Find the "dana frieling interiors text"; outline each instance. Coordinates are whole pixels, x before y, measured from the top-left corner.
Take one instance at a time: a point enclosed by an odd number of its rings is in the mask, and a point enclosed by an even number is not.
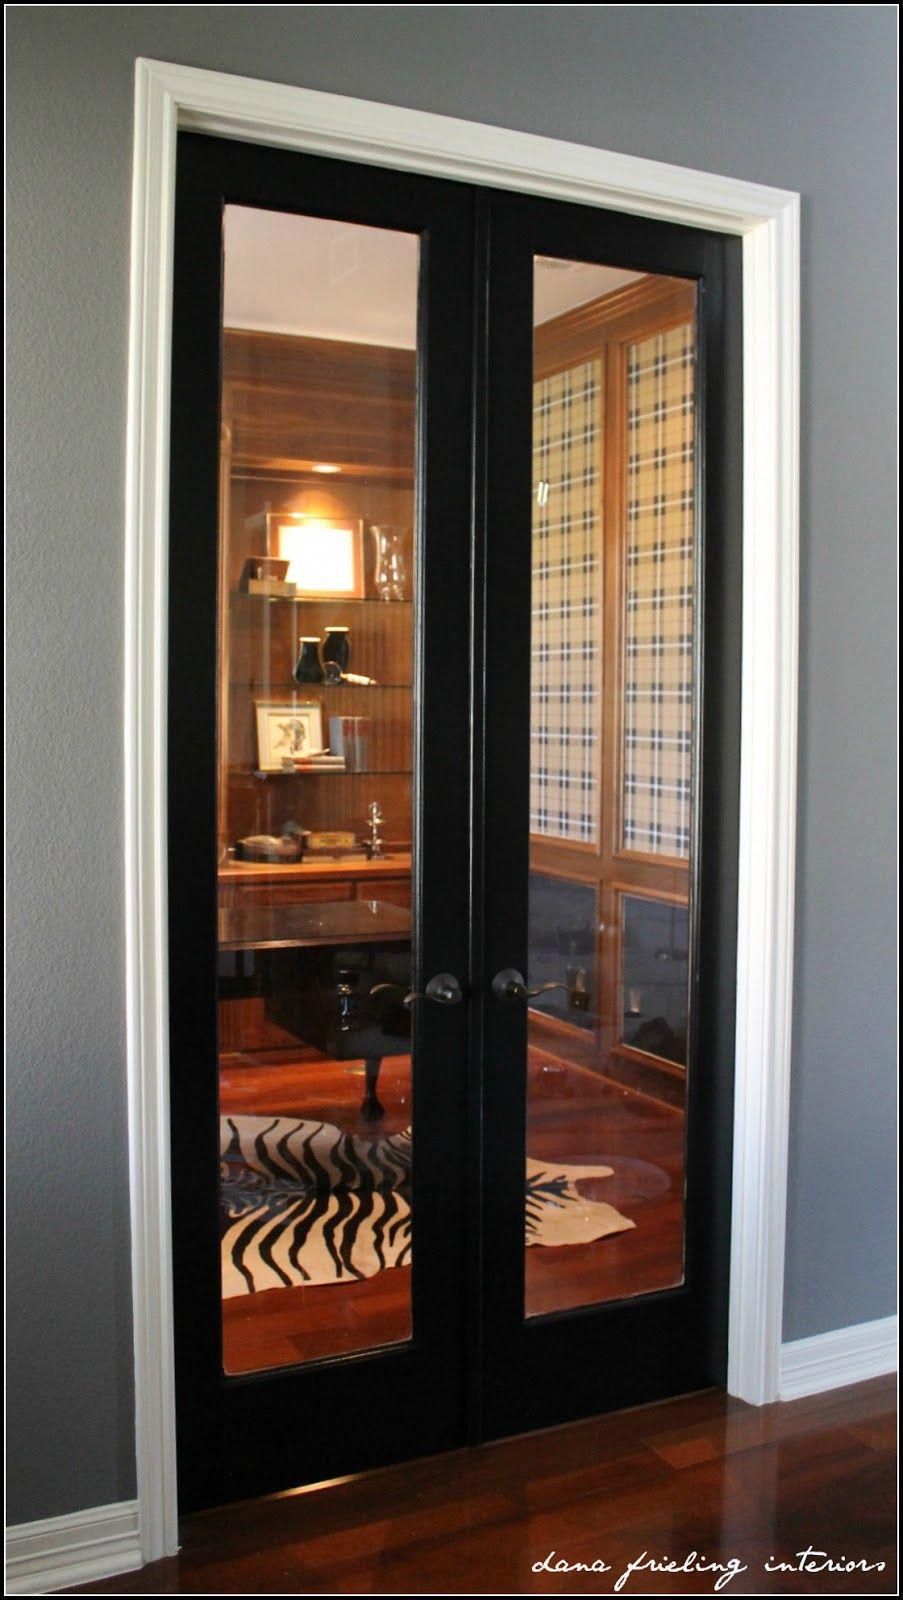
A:
[[[749,1571],[748,1565],[735,1556],[724,1561],[710,1560],[693,1550],[683,1560],[654,1556],[644,1552],[627,1563],[613,1584],[614,1592],[622,1592],[633,1574],[682,1574],[713,1575],[713,1591],[722,1591],[737,1575]],[[827,1552],[808,1547],[787,1560],[771,1556],[761,1566],[766,1573],[841,1574],[883,1572],[885,1567],[884,1561],[868,1562],[862,1558],[830,1557]],[[544,1559],[533,1564],[533,1572],[564,1573],[573,1572],[604,1573],[614,1571],[613,1567],[600,1558],[588,1562],[578,1561],[571,1562],[551,1551]]]

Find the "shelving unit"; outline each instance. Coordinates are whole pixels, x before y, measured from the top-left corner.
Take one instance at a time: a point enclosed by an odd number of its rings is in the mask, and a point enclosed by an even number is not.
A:
[[[221,650],[228,661],[220,702],[220,856],[245,835],[279,833],[288,820],[310,829],[341,829],[364,835],[370,802],[377,801],[385,818],[383,836],[394,849],[410,849],[412,804],[413,602],[383,600],[372,589],[372,526],[387,523],[412,529],[414,518],[413,476],[415,399],[414,353],[228,329],[224,333],[224,405],[221,552]],[[337,600],[247,594],[238,585],[247,557],[266,556],[266,512],[354,520],[363,523],[365,597]],[[324,745],[329,746],[329,716],[366,716],[371,724],[367,767],[263,773],[258,770],[255,702],[317,700],[322,708]],[[372,685],[295,682],[299,635],[323,637],[330,626],[349,628],[351,670],[375,679]],[[326,476],[314,470],[323,459],[336,469]]]
[[[231,911],[372,899],[405,908],[411,904],[412,732],[414,603],[382,600],[374,591],[372,525],[414,526],[415,371],[413,353],[316,339],[227,329],[224,334],[219,608],[220,658],[218,808],[220,910]],[[247,558],[267,556],[267,513],[358,521],[363,525],[365,597],[332,601],[244,593],[239,585]],[[329,716],[367,716],[371,725],[367,770],[259,772],[255,701],[320,702],[325,744],[329,744]],[[373,800],[384,814],[385,858],[306,859],[296,864],[239,862],[229,858],[230,847],[251,834],[280,834],[287,821],[314,831],[348,831],[362,840]],[[270,1054],[297,1044],[276,1025],[263,992],[220,999],[221,1050]],[[299,635],[323,637],[330,625],[349,629],[352,670],[377,680],[370,685],[295,682]],[[315,471],[325,461],[335,470],[326,475]]]

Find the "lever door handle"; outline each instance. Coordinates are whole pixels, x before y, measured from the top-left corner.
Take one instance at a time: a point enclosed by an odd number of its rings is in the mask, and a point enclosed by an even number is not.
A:
[[[496,997],[508,1001],[529,999],[551,990],[560,989],[567,989],[567,984],[560,982],[550,982],[541,984],[534,988],[529,988],[520,972],[515,969],[502,969],[492,981],[492,990]]]
[[[453,974],[442,972],[430,979],[422,992],[411,992],[405,995],[402,1004],[410,1009],[415,1001],[425,999],[444,1006],[457,1005],[463,1001],[464,992],[457,978]],[[401,986],[389,983],[379,983],[370,990],[371,995],[390,990],[401,992]]]

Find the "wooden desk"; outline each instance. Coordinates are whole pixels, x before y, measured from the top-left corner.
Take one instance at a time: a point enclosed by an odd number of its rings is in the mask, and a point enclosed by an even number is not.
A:
[[[411,916],[408,908],[375,900],[340,901],[221,909],[218,914],[219,950],[224,953],[259,952],[266,969],[266,1013],[278,1026],[337,1060],[362,1059],[365,1072],[365,1094],[360,1113],[371,1122],[384,1114],[375,1092],[383,1056],[406,1053],[410,1048],[410,1017],[400,1004],[410,980],[410,944]],[[370,1003],[370,992],[377,983],[392,983],[397,989]],[[339,981],[346,989],[340,999]]]
[[[374,899],[303,904],[272,905],[222,909],[218,914],[220,950],[297,948],[409,941],[412,918],[408,909]]]
[[[270,905],[375,899],[402,907],[411,905],[411,857],[409,851],[392,852],[374,861],[360,858],[306,859],[298,863],[257,863],[235,862],[224,863],[218,871],[220,909]]]

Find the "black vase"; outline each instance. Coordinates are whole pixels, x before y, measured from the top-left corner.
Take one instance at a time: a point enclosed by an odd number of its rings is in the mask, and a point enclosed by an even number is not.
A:
[[[298,659],[293,672],[294,680],[299,683],[322,683],[325,677],[319,654],[319,637],[302,636],[299,641],[300,648]]]
[[[350,646],[349,629],[345,627],[327,627],[322,650],[322,656],[323,662],[331,662],[338,666],[342,673],[348,670],[350,659]]]

